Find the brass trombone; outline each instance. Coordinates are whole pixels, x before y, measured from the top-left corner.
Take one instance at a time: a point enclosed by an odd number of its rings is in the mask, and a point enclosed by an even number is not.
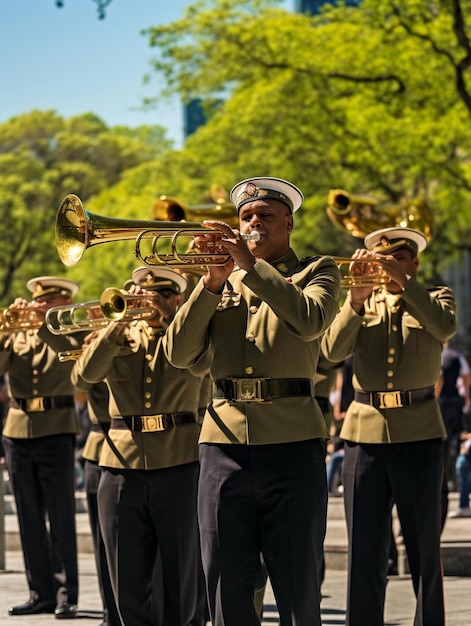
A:
[[[380,262],[367,259],[354,259],[343,257],[332,257],[338,266],[341,274],[340,286],[344,288],[359,287],[379,287],[388,283],[390,279],[385,273]],[[355,265],[361,266],[361,272],[355,273]]]
[[[183,252],[178,252],[177,243],[183,237],[193,237],[205,234],[217,234],[217,230],[206,228],[197,222],[186,222],[121,219],[98,215],[85,210],[81,201],[75,194],[68,194],[61,203],[56,218],[56,247],[61,261],[67,266],[74,266],[79,262],[87,248],[100,243],[130,239],[136,239],[135,255],[142,264],[150,266],[161,266],[190,267],[204,265],[223,265],[229,260],[229,254],[220,250],[220,244],[208,240],[207,247],[213,247],[213,251],[202,252],[195,249]],[[167,254],[159,254],[157,248],[159,239],[171,239],[171,252]],[[140,250],[143,239],[152,239],[151,253],[144,256]],[[259,241],[260,235],[256,232],[241,236],[247,240]]]

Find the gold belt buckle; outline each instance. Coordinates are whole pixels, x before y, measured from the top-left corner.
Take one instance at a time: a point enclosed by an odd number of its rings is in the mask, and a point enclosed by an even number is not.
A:
[[[400,408],[404,406],[401,399],[401,395],[400,391],[393,391],[391,392],[378,392],[379,404],[379,408],[381,409]]]
[[[265,378],[233,378],[232,381],[235,387],[234,402],[257,402],[261,403],[265,401],[262,395],[262,382],[268,379]]]
[[[26,399],[26,411],[29,412],[45,412],[44,399],[43,397],[32,397],[34,398],[30,398]]]
[[[141,432],[157,432],[165,430],[165,426],[163,420],[163,414],[159,414],[151,416],[141,416]]]

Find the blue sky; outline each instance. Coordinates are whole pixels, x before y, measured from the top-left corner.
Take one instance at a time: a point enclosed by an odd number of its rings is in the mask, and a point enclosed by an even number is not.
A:
[[[141,31],[149,26],[167,23],[179,18],[190,0],[113,0],[107,9],[106,19],[98,20],[96,5],[92,0],[65,0],[63,9],[56,8],[55,0],[1,0],[0,21],[0,123],[34,109],[53,109],[65,118],[90,111],[95,112],[109,127],[120,124],[131,126],[159,124],[168,129],[167,135],[179,146],[182,142],[183,122],[182,108],[178,99],[163,100],[155,110],[139,111],[143,98],[155,96],[163,85],[154,72],[149,85],[144,85],[143,76],[150,71],[150,61],[154,53]],[[285,0],[283,4],[290,11],[294,5],[294,0]]]

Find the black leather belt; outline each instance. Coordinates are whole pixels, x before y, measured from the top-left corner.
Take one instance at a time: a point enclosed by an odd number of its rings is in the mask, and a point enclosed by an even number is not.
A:
[[[311,379],[296,378],[290,379],[250,378],[229,378],[231,379],[215,380],[213,387],[213,398],[224,398],[232,402],[268,402],[275,398],[299,396],[313,396],[313,383]]]
[[[124,416],[121,418],[111,418],[111,429],[123,429],[138,432],[157,432],[164,431],[183,424],[196,423],[197,419],[194,413],[188,412],[181,412],[177,413],[169,413],[146,416]]]
[[[14,399],[20,409],[26,412],[43,412],[47,410],[70,407],[74,407],[75,405],[73,396],[64,396],[42,397],[37,397]]]
[[[430,387],[408,391],[362,392],[364,391],[355,391],[354,400],[380,409],[399,408],[422,402],[434,398],[435,394],[434,389],[434,385]]]

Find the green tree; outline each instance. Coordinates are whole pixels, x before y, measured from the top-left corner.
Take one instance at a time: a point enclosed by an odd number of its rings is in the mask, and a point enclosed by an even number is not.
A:
[[[224,98],[224,104],[214,110],[207,125],[190,137],[181,156],[185,175],[198,179],[203,187],[215,181],[228,187],[236,180],[253,175],[273,175],[293,179],[305,192],[306,200],[295,237],[296,246],[305,252],[347,252],[357,243],[337,231],[325,218],[326,195],[330,187],[344,188],[355,194],[368,194],[394,206],[421,196],[432,207],[436,224],[434,239],[429,255],[432,273],[440,270],[442,261],[470,237],[470,115],[469,66],[470,62],[469,19],[471,4],[469,0],[424,3],[420,0],[365,0],[357,7],[327,6],[319,16],[292,14],[278,8],[274,0],[215,0],[195,2],[177,22],[148,29],[149,43],[158,52],[153,67],[165,76],[168,93],[178,93],[185,100],[198,97],[213,107],[215,100]]]
[[[127,128],[110,129],[95,115],[88,113],[65,120],[52,111],[33,111],[14,118],[0,125],[0,214],[3,235],[0,253],[0,302],[7,305],[17,296],[26,294],[25,283],[32,275],[56,273],[65,273],[65,268],[60,262],[55,248],[54,233],[55,216],[61,200],[66,194],[75,193],[87,201],[92,196],[115,185],[120,179],[124,171],[156,158],[170,148],[171,144],[165,140],[163,129],[137,128],[135,135]]]

